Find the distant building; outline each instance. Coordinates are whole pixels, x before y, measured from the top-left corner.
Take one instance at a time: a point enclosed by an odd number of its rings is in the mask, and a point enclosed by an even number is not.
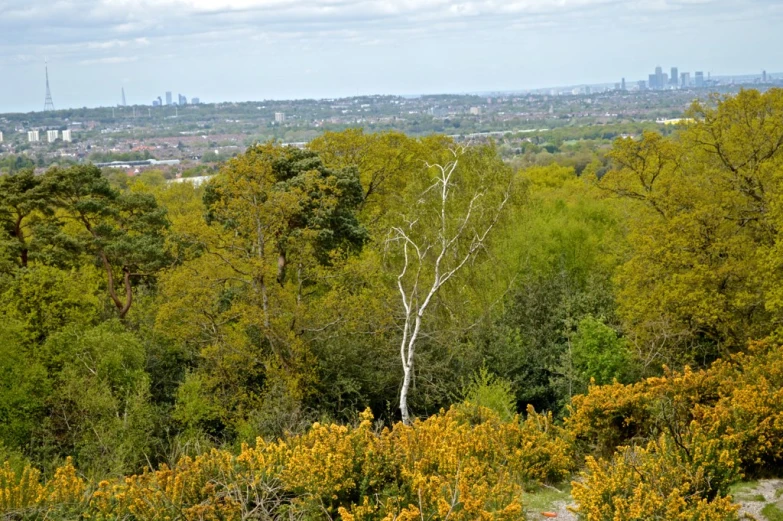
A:
[[[62,132],[62,140],[65,142],[72,142],[72,136],[71,131],[72,130],[68,129]]]
[[[481,115],[482,113],[481,107],[472,107],[469,109],[469,113],[472,115]]]
[[[678,67],[672,67],[669,82],[670,80],[670,85],[676,87],[678,86],[679,74]]]
[[[656,74],[650,74],[648,77],[648,83],[649,89],[654,90],[658,88],[658,79]]]
[[[280,112],[276,112],[274,115],[274,121],[277,123],[284,123],[286,119],[286,117],[285,113]]]
[[[625,91],[626,90],[626,79],[623,77],[621,80],[621,90]]]
[[[33,131],[28,131],[28,142],[33,143],[38,142],[40,141],[40,137],[39,132],[38,130],[31,130]]]
[[[200,98],[196,97],[193,97],[191,100],[191,104],[196,105],[200,104]]]
[[[650,88],[661,89],[665,88],[665,83],[664,74],[662,70],[662,67],[658,66],[655,70],[655,75],[656,79],[655,82],[655,87]]]
[[[762,72],[762,81],[763,83],[767,83],[768,79],[766,70],[765,70],[763,71]]]
[[[0,131],[0,143],[3,143],[4,139],[3,137],[3,133],[4,132]]]
[[[154,107],[160,106],[160,101],[156,99],[157,100],[153,100],[152,105]]]
[[[165,94],[166,98],[166,105],[172,105],[172,93],[169,91],[168,90]]]
[[[704,78],[704,74],[702,71],[698,71],[696,72],[695,73],[695,87],[700,88],[704,87],[705,85]]]
[[[59,131],[57,130],[48,130],[47,133],[47,139],[48,143],[52,143],[56,141],[59,137]]]
[[[690,87],[691,84],[690,73],[686,72],[682,72],[680,76],[680,85],[685,88]]]
[[[641,80],[637,82],[638,88],[641,91],[647,90],[647,82],[643,81],[645,80]]]
[[[178,105],[182,106],[187,105],[187,100],[186,96],[182,95],[183,94],[178,94]]]

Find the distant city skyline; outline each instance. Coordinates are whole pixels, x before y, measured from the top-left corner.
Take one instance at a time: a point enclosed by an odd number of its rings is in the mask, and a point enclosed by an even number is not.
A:
[[[273,99],[331,98],[368,94],[413,95],[417,94],[531,90],[563,85],[588,84],[645,81],[656,65],[666,66],[661,73],[705,71],[714,75],[756,74],[783,69],[778,50],[783,42],[783,3],[777,0],[514,0],[499,2],[492,0],[168,0],[121,2],[112,0],[3,0],[0,38],[0,112],[40,111],[44,100],[43,62],[48,58],[52,94],[56,108],[117,105],[119,90],[124,87],[128,104],[149,104],[164,92],[197,93],[203,101],[239,101]]]
[[[622,77],[620,82],[600,82],[594,83],[574,82],[569,84],[555,85],[531,89],[522,89],[506,91],[491,90],[467,92],[454,91],[448,92],[396,93],[360,93],[355,96],[395,95],[406,97],[415,96],[461,94],[472,94],[479,95],[509,93],[577,93],[575,87],[586,89],[579,94],[591,94],[590,87],[603,87],[610,91],[613,84],[615,90],[661,90],[667,88],[693,87],[698,88],[707,86],[703,71],[695,71],[693,81],[689,71],[684,71],[678,75],[679,68],[675,66],[671,67],[671,74],[663,73],[663,66],[656,66],[654,74],[649,74],[647,80],[639,80]],[[174,106],[197,105],[201,103],[200,97],[193,97],[189,102],[186,95],[178,93],[175,101],[173,91],[165,91],[165,101],[161,96],[157,96],[150,100],[139,100],[128,103],[126,99],[124,87],[121,87],[121,97],[116,106],[136,105],[141,106]],[[759,74],[736,74],[732,75],[707,73],[708,77],[723,80],[727,78],[755,78],[764,83],[779,78],[783,78],[783,73],[772,73],[763,69]],[[204,101],[208,103],[237,102],[260,102],[264,99],[228,100],[217,100]],[[304,99],[306,98],[268,98],[266,99],[287,100]],[[87,109],[114,105],[98,105],[92,106],[86,105]],[[328,96],[310,99],[329,99],[334,97]],[[82,107],[63,107],[63,111],[69,109]],[[672,76],[677,76],[676,85],[672,79]],[[9,113],[14,111],[5,111]]]

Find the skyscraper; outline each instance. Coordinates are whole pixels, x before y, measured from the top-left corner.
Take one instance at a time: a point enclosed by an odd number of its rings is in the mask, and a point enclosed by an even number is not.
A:
[[[654,90],[658,88],[658,78],[656,74],[650,74],[648,78],[648,85],[649,89]]]
[[[621,81],[621,90],[625,91],[626,90],[626,79],[623,77]]]
[[[663,89],[665,86],[664,74],[663,74],[661,65],[655,68],[656,83],[655,89]]]
[[[767,83],[768,79],[766,70],[765,70],[763,71],[762,72],[762,81],[763,83]]]
[[[171,105],[172,103],[172,93],[169,91],[167,91],[165,95],[166,97],[166,105]]]
[[[182,106],[187,105],[187,100],[186,96],[182,95],[183,94],[178,94],[178,105]]]
[[[690,79],[690,73],[686,72],[682,72],[684,73],[681,73],[680,81],[680,85],[685,88],[690,87],[691,82]]]
[[[674,87],[678,86],[679,74],[678,68],[676,67],[672,67],[671,70],[670,81],[670,85],[674,86]]]
[[[704,75],[703,71],[696,71],[695,74],[695,87],[700,88],[704,87],[705,86],[704,79]]]

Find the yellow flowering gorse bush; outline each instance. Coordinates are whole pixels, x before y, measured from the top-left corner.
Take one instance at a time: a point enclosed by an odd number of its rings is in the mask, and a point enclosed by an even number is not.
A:
[[[528,419],[504,422],[493,412],[482,409],[480,422],[464,408],[456,407],[410,425],[399,424],[379,431],[374,428],[371,412],[364,412],[357,427],[315,424],[305,434],[271,442],[259,439],[254,447],[244,446],[238,456],[226,450],[213,450],[194,458],[185,457],[175,465],[121,479],[96,483],[89,494],[70,463],[57,471],[52,480],[42,485],[38,472],[29,467],[19,476],[6,465],[0,474],[1,512],[79,503],[82,518],[96,520],[169,520],[230,521],[256,518],[341,519],[345,521],[447,519],[458,521],[523,519],[522,488],[530,481],[555,481],[567,478],[574,467],[571,446],[564,431],[552,423],[551,415],[529,411]]]

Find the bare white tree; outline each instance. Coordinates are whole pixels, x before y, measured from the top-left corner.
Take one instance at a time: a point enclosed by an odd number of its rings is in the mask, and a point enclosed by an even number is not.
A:
[[[416,206],[422,210],[421,215],[409,217],[405,225],[392,228],[386,245],[396,245],[401,249],[402,265],[397,277],[397,284],[403,307],[404,321],[400,349],[403,371],[403,379],[400,395],[400,409],[403,423],[409,424],[411,420],[408,404],[408,398],[413,376],[417,341],[420,337],[423,319],[438,292],[482,249],[488,236],[495,226],[510,197],[510,185],[497,187],[498,177],[472,171],[470,175],[479,176],[479,182],[468,183],[459,168],[465,149],[451,149],[453,159],[444,164],[427,164],[428,171],[436,172],[431,184],[421,193]]]

